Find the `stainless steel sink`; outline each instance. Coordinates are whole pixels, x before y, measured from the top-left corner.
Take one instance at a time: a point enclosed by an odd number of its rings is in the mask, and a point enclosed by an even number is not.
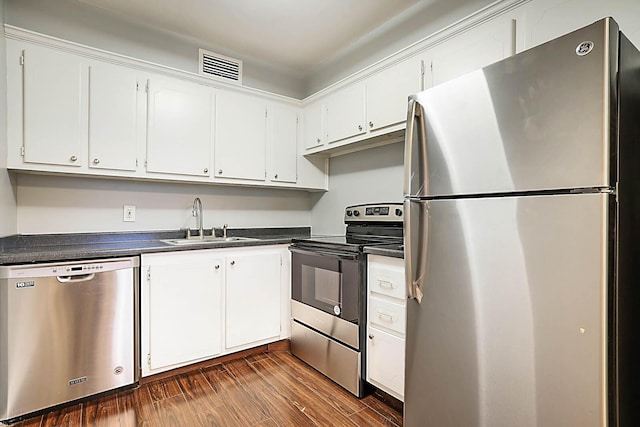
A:
[[[197,244],[218,243],[232,242],[243,241],[255,241],[260,239],[245,237],[237,236],[223,237],[205,236],[204,238],[200,239],[196,237],[189,239],[184,238],[180,239],[171,239],[161,240],[162,242],[173,245],[193,245]]]

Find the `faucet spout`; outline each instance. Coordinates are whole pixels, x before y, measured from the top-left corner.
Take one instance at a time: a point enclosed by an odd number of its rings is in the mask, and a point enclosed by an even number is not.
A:
[[[195,197],[192,208],[192,215],[197,218],[198,234],[198,239],[203,239],[204,235],[203,222],[202,203],[199,197]]]

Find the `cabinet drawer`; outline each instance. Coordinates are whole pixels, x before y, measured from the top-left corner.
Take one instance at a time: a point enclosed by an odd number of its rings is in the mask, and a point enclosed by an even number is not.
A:
[[[398,333],[404,336],[406,331],[406,310],[404,305],[394,303],[376,298],[372,296],[369,300],[369,312],[368,314],[370,323],[390,330]]]
[[[391,265],[378,265],[378,263],[370,263],[368,281],[370,292],[374,292],[403,300],[406,300],[405,280],[403,267]]]

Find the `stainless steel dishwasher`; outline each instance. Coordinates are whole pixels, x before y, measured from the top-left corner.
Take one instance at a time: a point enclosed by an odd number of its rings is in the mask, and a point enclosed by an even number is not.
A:
[[[138,335],[138,289],[139,257],[0,267],[0,421],[14,420],[29,413],[137,382],[139,378]]]

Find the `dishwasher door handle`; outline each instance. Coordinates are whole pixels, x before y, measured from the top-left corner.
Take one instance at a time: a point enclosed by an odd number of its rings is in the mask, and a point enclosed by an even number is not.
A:
[[[95,277],[95,273],[90,273],[88,274],[77,275],[71,276],[56,276],[57,280],[61,283],[67,283],[80,282],[93,280]]]

